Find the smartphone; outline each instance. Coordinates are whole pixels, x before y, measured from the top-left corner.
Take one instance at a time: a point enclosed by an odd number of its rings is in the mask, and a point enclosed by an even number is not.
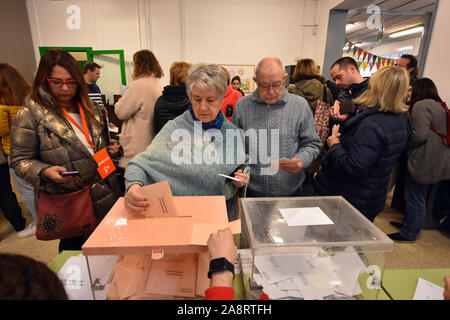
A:
[[[79,175],[79,171],[71,171],[69,172],[60,172],[58,173],[62,176],[75,176]]]
[[[350,113],[354,111],[354,103],[351,101],[340,102],[340,115]]]

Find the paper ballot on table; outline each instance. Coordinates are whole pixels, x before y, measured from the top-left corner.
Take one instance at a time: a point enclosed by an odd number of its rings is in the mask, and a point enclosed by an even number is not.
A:
[[[443,300],[443,298],[444,288],[441,287],[435,284],[421,278],[418,278],[418,281],[415,293],[413,299],[414,300]]]
[[[285,220],[289,226],[301,226],[324,225],[330,225],[334,224],[332,220],[318,207],[309,207],[305,208],[289,208],[279,209],[280,212]]]
[[[58,277],[62,282],[67,295],[69,300],[93,300],[93,298],[86,259],[83,255],[79,254],[81,255],[71,257],[69,258],[58,273]]]

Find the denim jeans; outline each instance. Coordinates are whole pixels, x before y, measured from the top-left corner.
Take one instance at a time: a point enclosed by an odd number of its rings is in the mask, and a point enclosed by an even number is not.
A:
[[[29,211],[33,219],[33,223],[36,224],[37,220],[37,212],[34,197],[34,190],[33,186],[17,176],[15,172],[11,167],[10,171],[14,181],[16,187],[18,191],[21,195],[27,208]],[[8,164],[10,160],[10,159],[9,155],[8,158]]]
[[[405,179],[405,192],[406,210],[406,214],[404,220],[403,225],[400,231],[400,235],[412,241],[414,241],[420,232],[423,226],[426,214],[426,206],[427,194],[429,185],[420,184],[414,181],[407,171]]]

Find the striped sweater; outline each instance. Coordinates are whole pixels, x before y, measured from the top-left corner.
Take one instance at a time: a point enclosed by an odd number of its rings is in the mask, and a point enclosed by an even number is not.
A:
[[[294,195],[301,186],[305,176],[303,170],[296,174],[292,174],[279,170],[270,174],[268,168],[271,162],[284,158],[290,159],[294,157],[300,158],[303,163],[303,168],[307,168],[319,155],[321,141],[317,133],[313,116],[307,101],[302,97],[290,94],[285,89],[280,99],[272,105],[268,105],[261,99],[257,89],[252,95],[246,96],[238,100],[233,116],[232,122],[247,133],[250,129],[258,131],[258,142],[246,141],[245,150],[250,156],[252,175],[248,188],[253,195],[264,197],[282,197]],[[257,159],[252,159],[252,154],[257,154]],[[278,132],[278,141],[275,137]]]

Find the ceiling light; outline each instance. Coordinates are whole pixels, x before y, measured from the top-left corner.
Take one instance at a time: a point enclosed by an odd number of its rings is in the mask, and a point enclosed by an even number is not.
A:
[[[389,35],[390,38],[396,38],[413,34],[422,32],[424,31],[424,27],[422,26],[418,27],[417,27],[400,31]]]
[[[346,31],[348,31],[354,27],[356,25],[353,23],[349,23],[351,24],[347,24],[346,27]]]
[[[400,52],[403,51],[412,50],[413,48],[413,46],[406,46],[408,47],[404,47],[396,49],[396,50]]]

